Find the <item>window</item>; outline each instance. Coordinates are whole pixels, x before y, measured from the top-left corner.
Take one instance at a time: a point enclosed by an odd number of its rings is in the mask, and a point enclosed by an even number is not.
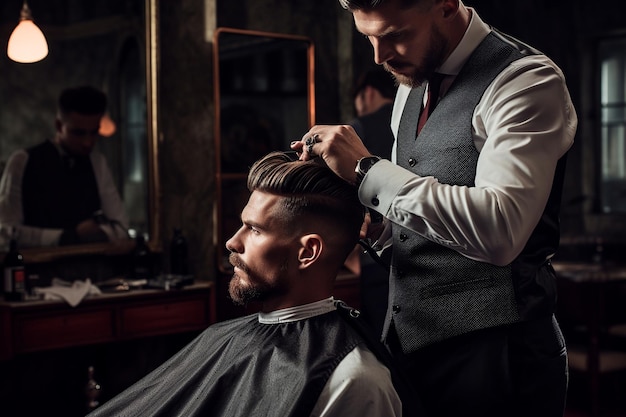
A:
[[[600,79],[600,124],[601,146],[601,205],[603,213],[626,212],[626,37],[600,40],[598,51],[598,72]]]

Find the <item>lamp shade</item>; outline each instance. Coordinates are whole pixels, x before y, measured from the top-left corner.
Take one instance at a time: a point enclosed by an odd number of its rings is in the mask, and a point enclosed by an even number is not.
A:
[[[31,63],[39,61],[46,57],[48,53],[48,44],[41,30],[35,24],[32,20],[23,19],[14,30],[10,37],[8,42],[7,53],[8,57],[14,61],[22,63]]]
[[[104,137],[109,137],[113,135],[116,131],[116,125],[109,113],[105,113],[102,118],[100,122],[99,134]]]

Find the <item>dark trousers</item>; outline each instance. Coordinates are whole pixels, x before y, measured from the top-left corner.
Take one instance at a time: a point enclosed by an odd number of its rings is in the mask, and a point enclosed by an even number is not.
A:
[[[568,379],[566,350],[563,337],[555,318],[551,317],[496,328],[477,331],[428,346],[410,354],[402,354],[397,336],[392,326],[386,344],[407,373],[415,391],[422,400],[428,417],[492,417],[562,417],[564,410]]]

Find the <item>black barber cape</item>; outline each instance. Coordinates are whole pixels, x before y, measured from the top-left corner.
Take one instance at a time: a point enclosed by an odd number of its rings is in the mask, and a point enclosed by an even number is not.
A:
[[[357,345],[365,343],[382,362],[387,364],[386,352],[380,343],[365,334],[355,311],[341,305],[334,311],[299,321],[267,325],[260,323],[256,314],[212,325],[189,344],[162,365],[125,391],[96,409],[89,417],[110,416],[139,416],[186,417],[199,416],[248,417],[252,416],[301,417],[310,415],[328,379],[336,367]],[[404,388],[394,379],[394,384],[405,406]],[[392,378],[397,374],[392,369]]]

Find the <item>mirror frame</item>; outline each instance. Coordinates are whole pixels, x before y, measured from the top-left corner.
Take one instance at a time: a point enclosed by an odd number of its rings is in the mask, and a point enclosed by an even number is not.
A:
[[[149,220],[150,230],[148,244],[153,251],[161,251],[160,228],[161,215],[160,210],[160,189],[159,182],[158,149],[159,122],[158,115],[158,70],[159,48],[158,27],[159,17],[158,0],[144,0],[145,44],[145,63],[147,114],[147,128],[146,133],[148,144],[148,180],[147,178]],[[27,248],[20,250],[26,263],[37,263],[48,262],[67,257],[86,255],[120,255],[129,253],[134,247],[135,242],[129,239],[117,242],[96,243],[57,247]]]
[[[223,261],[222,251],[227,239],[223,236],[222,217],[222,181],[242,174],[223,173],[221,159],[222,152],[221,139],[221,94],[220,89],[219,34],[226,33],[302,41],[308,43],[307,52],[307,96],[308,120],[309,128],[315,124],[315,81],[314,77],[315,61],[315,53],[313,40],[309,37],[305,36],[222,27],[215,29],[213,37],[213,80],[215,115],[214,130],[216,178],[216,195],[214,211],[214,241],[217,267],[221,273],[231,273]]]

